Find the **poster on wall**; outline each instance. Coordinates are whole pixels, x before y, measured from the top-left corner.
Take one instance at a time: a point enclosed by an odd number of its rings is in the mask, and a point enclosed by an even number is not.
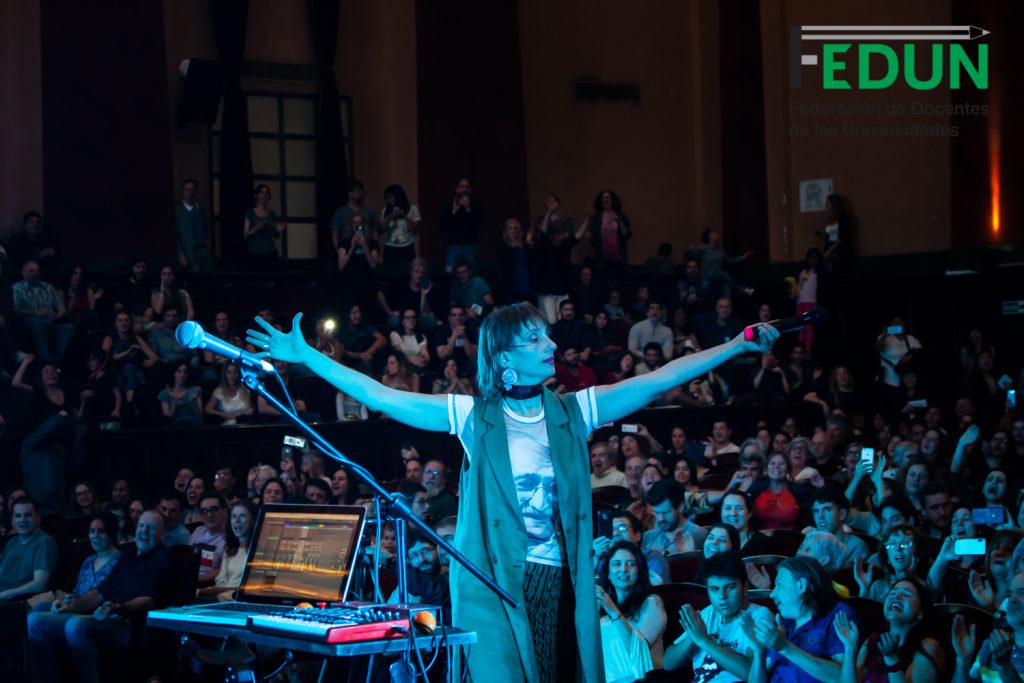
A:
[[[833,180],[829,178],[827,179],[821,179],[801,181],[799,185],[800,209],[801,212],[815,212],[824,211],[827,197],[833,193]]]

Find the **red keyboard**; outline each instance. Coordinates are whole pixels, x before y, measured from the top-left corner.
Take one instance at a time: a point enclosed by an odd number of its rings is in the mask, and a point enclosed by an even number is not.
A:
[[[343,607],[323,609],[298,609],[281,613],[253,616],[250,621],[250,628],[256,631],[313,640],[324,643],[335,644],[395,638],[407,635],[409,627],[409,610],[392,606],[378,606],[358,608]]]

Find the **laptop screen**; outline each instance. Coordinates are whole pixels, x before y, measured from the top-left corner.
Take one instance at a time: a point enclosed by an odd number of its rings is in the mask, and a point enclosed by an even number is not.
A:
[[[301,602],[330,602],[343,601],[347,593],[365,521],[365,508],[358,506],[304,505],[278,504],[261,506],[249,549],[246,564],[236,598],[239,602],[256,602],[292,605]]]

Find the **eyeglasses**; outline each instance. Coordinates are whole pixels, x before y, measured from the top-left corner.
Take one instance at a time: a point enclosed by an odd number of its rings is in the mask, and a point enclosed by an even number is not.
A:
[[[614,531],[621,534],[625,534],[631,530],[631,526],[627,524],[621,524],[613,527]]]
[[[442,471],[439,469],[424,469],[423,472],[425,475],[429,474],[431,475],[438,476],[442,474]]]
[[[904,541],[900,542],[891,542],[885,544],[885,548],[890,551],[904,551],[909,550],[913,548],[913,543],[908,541]]]
[[[219,472],[214,475],[215,480],[216,479],[225,479],[229,477],[228,473]]]
[[[211,514],[216,513],[222,510],[222,507],[218,505],[213,505],[215,506],[204,507],[199,510],[202,515]]]

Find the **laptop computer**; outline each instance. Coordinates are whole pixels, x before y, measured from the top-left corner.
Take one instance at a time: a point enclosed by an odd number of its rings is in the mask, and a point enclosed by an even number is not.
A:
[[[271,504],[260,507],[248,551],[244,571],[233,603],[207,604],[153,611],[148,614],[149,621],[192,621],[200,623],[244,627],[251,616],[289,610],[303,602],[314,604],[340,602],[346,599],[366,519],[366,509],[361,506]]]

